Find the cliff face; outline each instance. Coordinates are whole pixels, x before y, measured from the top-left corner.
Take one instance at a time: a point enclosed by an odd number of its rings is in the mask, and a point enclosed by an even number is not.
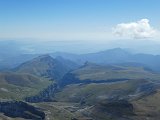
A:
[[[50,85],[45,89],[38,94],[37,95],[25,98],[25,101],[33,103],[44,102],[50,102],[55,100],[53,100],[54,96],[54,95],[57,90],[57,84],[52,84]]]
[[[40,120],[44,120],[45,118],[45,113],[41,111],[33,106],[21,101],[12,101],[8,102],[0,102],[0,113],[1,111],[4,115],[14,118],[18,117],[20,118],[29,119]]]

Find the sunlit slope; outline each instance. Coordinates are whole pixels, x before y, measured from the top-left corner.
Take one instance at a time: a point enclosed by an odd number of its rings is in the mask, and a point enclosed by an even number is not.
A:
[[[87,62],[84,66],[80,67],[80,68],[70,72],[71,73],[66,74],[61,81],[61,84],[64,85],[75,83],[81,83],[98,82],[111,82],[120,81],[138,79],[156,80],[158,80],[160,79],[160,75],[152,72],[153,71],[146,70],[145,68],[141,67],[120,66],[116,65],[111,65],[103,66]]]
[[[132,80],[120,82],[110,83],[99,83],[81,84],[71,84],[66,86],[61,90],[55,94],[55,99],[58,101],[66,102],[64,101],[71,102],[76,102],[88,104],[93,104],[99,101],[109,99],[107,100],[118,99],[116,100],[123,99],[128,99],[126,100],[132,99],[132,95],[136,98],[141,97],[141,95],[144,95],[149,93],[152,92],[152,88],[150,91],[141,90],[142,87],[148,87],[148,89],[155,86],[151,84],[151,83],[145,80],[140,79],[138,80]]]
[[[148,96],[144,97],[143,98],[136,101],[134,101],[132,102],[134,106],[135,110],[135,112],[140,119],[136,119],[139,120],[143,119],[154,120],[159,120],[160,118],[160,113],[159,115],[160,107],[160,90],[157,90],[155,93]]]
[[[51,82],[49,80],[42,78],[34,76],[30,74],[23,74],[8,72],[6,73],[0,73],[0,98],[3,99],[23,99],[21,98],[25,97],[29,95],[32,95],[37,93],[44,88],[46,88]]]

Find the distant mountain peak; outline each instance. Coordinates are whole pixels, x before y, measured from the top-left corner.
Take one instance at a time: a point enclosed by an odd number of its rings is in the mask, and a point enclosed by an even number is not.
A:
[[[97,64],[87,61],[86,61],[83,66],[83,67],[92,65],[96,65]]]
[[[123,51],[125,50],[119,47],[116,47],[118,48],[113,48],[108,50],[123,50]]]
[[[44,60],[50,59],[54,59],[48,54],[43,54],[45,55],[41,55],[33,59],[34,60],[41,60],[46,59]]]
[[[129,55],[129,52],[124,49],[120,48],[112,48],[114,49],[109,49],[101,52],[112,52],[112,54],[115,53],[128,53]]]
[[[49,54],[43,54],[45,55],[41,55],[37,57],[35,57],[35,58],[24,63],[21,65],[26,64],[33,66],[30,64],[51,64],[55,63],[56,59],[52,58]]]

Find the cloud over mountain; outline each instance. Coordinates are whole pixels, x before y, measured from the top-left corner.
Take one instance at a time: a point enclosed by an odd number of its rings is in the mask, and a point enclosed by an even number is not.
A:
[[[154,37],[154,36],[157,31],[158,30],[156,30],[149,24],[149,20],[147,19],[142,19],[136,22],[125,23],[117,24],[116,27],[113,28],[113,33],[118,36],[123,37],[138,39],[140,39]]]

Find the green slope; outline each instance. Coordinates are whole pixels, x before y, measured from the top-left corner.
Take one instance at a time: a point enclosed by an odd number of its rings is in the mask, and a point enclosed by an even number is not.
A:
[[[135,79],[139,78],[143,79],[148,78],[160,78],[160,75],[158,75],[154,74],[149,71],[144,70],[144,68],[142,67],[135,67],[125,66],[127,67],[121,66],[104,66],[93,64],[87,64],[85,65],[81,68],[74,71],[72,73],[76,75],[77,78],[79,78],[79,80],[88,80],[86,79],[95,80],[99,80],[116,79],[124,79],[122,78],[131,79]]]
[[[0,99],[21,99],[29,95],[33,95],[38,93],[40,91],[48,86],[51,82],[49,80],[42,78],[38,77],[28,74],[22,74],[16,73],[9,72],[5,73],[0,73]]]
[[[72,71],[66,74],[60,82],[60,85],[63,86],[70,84],[79,83],[91,83],[96,82],[94,83],[112,82],[120,81],[131,80],[143,79],[146,80],[159,80],[160,78],[160,74],[154,73],[141,67],[126,66],[110,65],[104,66],[91,63],[86,63],[86,64],[78,69]]]

